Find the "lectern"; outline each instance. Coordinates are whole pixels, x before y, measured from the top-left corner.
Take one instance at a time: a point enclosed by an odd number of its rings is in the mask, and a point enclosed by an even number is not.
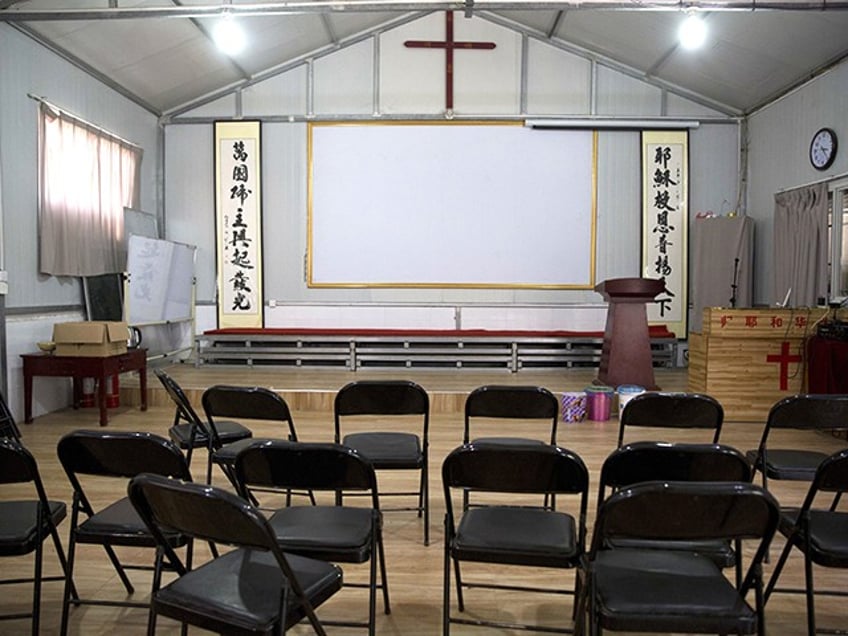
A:
[[[659,390],[655,383],[648,326],[646,305],[665,289],[664,279],[632,278],[607,279],[594,288],[609,303],[598,380],[603,384],[614,387],[624,384],[634,384],[642,386],[649,390]]]

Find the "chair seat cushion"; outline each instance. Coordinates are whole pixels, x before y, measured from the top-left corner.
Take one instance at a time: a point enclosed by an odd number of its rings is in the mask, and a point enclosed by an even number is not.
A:
[[[350,434],[344,437],[342,441],[343,445],[356,450],[359,454],[368,459],[374,465],[375,469],[408,468],[412,469],[421,467],[423,460],[423,456],[419,437],[414,434],[395,432],[364,432]]]
[[[814,563],[827,567],[848,568],[848,512],[833,512],[826,510],[811,510],[809,520],[810,544],[810,558]],[[787,536],[791,535],[794,531],[799,512],[798,508],[781,509],[781,516],[779,528],[781,533]],[[801,535],[795,535],[793,541],[796,546],[802,546],[805,538]]]
[[[765,467],[757,465],[758,469],[763,470],[768,478],[776,479],[806,481],[812,481],[819,465],[829,455],[816,451],[785,449],[767,449]],[[755,450],[746,454],[751,462],[757,461],[757,454]]]
[[[206,434],[199,430],[192,445],[191,440],[191,436],[193,425],[189,423],[182,423],[172,426],[169,430],[169,435],[172,441],[180,447],[184,449],[189,447],[200,448],[208,446],[208,442]],[[215,424],[220,441],[225,444],[253,436],[252,432],[242,425],[234,421],[216,421]]]
[[[7,556],[27,554],[35,548],[38,542],[38,510],[39,502],[34,500],[0,502],[0,555]],[[57,525],[66,517],[66,506],[63,502],[49,501],[48,504],[53,525]],[[49,526],[45,525],[41,532],[42,539],[49,534]]]
[[[156,593],[152,602],[157,613],[213,631],[225,633],[270,633],[280,614],[281,590],[286,581],[272,553],[239,548],[208,562],[182,576]],[[307,598],[317,607],[341,588],[342,577],[340,568],[324,562],[291,555],[286,557]],[[285,626],[278,633],[302,619],[304,615],[293,595],[289,594],[289,607],[284,620]]]
[[[581,554],[577,544],[575,519],[567,513],[503,506],[489,506],[469,509],[463,514],[451,546],[451,555],[461,560],[522,565],[536,565],[546,567],[573,567]]]
[[[739,595],[732,584],[711,560],[694,554],[676,551],[613,549],[599,552],[590,566],[594,597],[603,627],[613,630],[700,633],[755,633],[757,625],[757,614]]]
[[[115,545],[132,546],[155,547],[156,543],[146,526],[127,497],[123,498],[102,509],[80,523],[76,530],[76,542],[81,543],[110,544]],[[181,535],[172,532],[165,535],[175,546],[185,545],[185,538]]]
[[[380,514],[371,508],[362,508],[346,506],[295,506],[278,510],[270,517],[269,522],[274,530],[279,544],[287,552],[333,561],[364,563],[370,558],[371,548],[371,536],[376,526],[374,516]]]

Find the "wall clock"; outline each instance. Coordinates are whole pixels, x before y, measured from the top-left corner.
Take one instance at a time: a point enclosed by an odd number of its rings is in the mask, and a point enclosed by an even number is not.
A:
[[[831,166],[835,159],[837,148],[837,137],[835,132],[829,128],[822,128],[814,134],[811,142],[809,152],[809,156],[812,166],[818,170],[825,170]]]

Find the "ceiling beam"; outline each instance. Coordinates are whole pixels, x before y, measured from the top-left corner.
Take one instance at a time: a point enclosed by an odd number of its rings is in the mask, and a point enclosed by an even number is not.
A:
[[[75,8],[34,10],[16,9],[11,5],[0,11],[0,21],[17,22],[123,19],[167,18],[210,18],[229,13],[235,16],[253,16],[322,13],[349,13],[403,11],[468,10],[465,1],[423,0],[292,0],[288,1],[241,4],[215,4],[184,6],[158,6]],[[806,11],[848,10],[848,0],[653,0],[649,3],[635,3],[631,0],[474,0],[474,11],[547,10],[589,10],[594,9],[640,11],[678,11],[690,9],[717,11]]]
[[[213,36],[209,28],[201,21],[194,18],[189,18],[190,21],[196,29],[200,31],[202,35],[206,38],[208,42],[217,47]],[[244,79],[249,78],[249,73],[240,65],[234,60],[232,56],[224,55],[231,67]],[[170,0],[173,4],[179,7],[184,6],[181,0]]]

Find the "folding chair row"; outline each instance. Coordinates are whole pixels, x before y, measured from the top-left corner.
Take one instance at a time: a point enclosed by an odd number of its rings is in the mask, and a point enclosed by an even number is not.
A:
[[[429,398],[425,390],[415,383],[407,381],[364,381],[350,383],[337,393],[334,406],[335,424],[334,440],[358,451],[369,459],[377,470],[410,470],[420,472],[419,487],[415,492],[385,492],[382,496],[417,496],[417,505],[399,510],[414,510],[424,521],[424,543],[429,544],[429,494],[428,490]],[[234,473],[235,455],[254,441],[252,431],[241,423],[224,418],[278,422],[284,426],[285,434],[279,438],[298,441],[295,425],[289,409],[283,398],[273,391],[261,387],[214,386],[204,390],[201,400],[206,418],[201,418],[178,383],[163,370],[157,369],[155,373],[176,405],[175,421],[169,432],[171,439],[186,451],[190,463],[192,449],[206,447],[208,452],[206,483],[212,483],[212,464],[218,465],[234,487],[239,488]],[[343,435],[342,422],[365,420],[370,430]],[[373,430],[375,419],[384,427],[392,430]],[[339,504],[343,496],[340,492]]]
[[[423,521],[424,544],[429,545],[429,425],[430,405],[428,393],[415,382],[400,380],[375,381],[366,380],[348,383],[337,392],[334,402],[334,441],[357,451],[372,462],[377,471],[392,470],[417,471],[420,477],[417,490],[382,491],[381,497],[418,497],[415,506],[384,508],[384,512],[398,510],[414,511]],[[162,369],[154,371],[176,406],[174,423],[169,432],[171,439],[186,451],[189,463],[194,449],[206,446],[208,453],[206,481],[211,484],[213,465],[218,465],[233,486],[237,487],[233,468],[236,454],[254,441],[252,431],[237,420],[259,420],[279,422],[286,428],[285,438],[293,442],[298,440],[292,416],[284,400],[271,390],[256,387],[214,386],[204,390],[201,400],[205,418],[199,416],[179,384]],[[546,427],[538,440],[524,438],[526,443],[555,444],[560,404],[552,393],[545,388],[526,386],[484,386],[471,392],[466,401],[463,440],[470,441],[472,422],[477,426],[508,420],[509,427],[515,427],[517,421],[543,421]],[[338,503],[342,503],[345,493],[339,491]],[[515,437],[500,437],[499,440],[514,441]]]
[[[745,575],[742,564],[743,539],[771,537],[774,527],[735,533],[732,520],[725,525],[702,523],[699,516],[681,519],[681,512],[710,516],[710,505],[729,507],[733,516],[741,512],[732,508],[726,484],[755,498],[763,496],[777,508],[772,498],[750,484],[751,470],[741,452],[719,444],[672,444],[656,442],[632,443],[614,451],[603,463],[597,515],[601,518],[609,501],[633,490],[637,484],[655,483],[676,488],[668,492],[689,493],[695,499],[714,489],[725,494],[726,500],[706,502],[677,510],[673,501],[652,519],[641,521],[643,527],[631,533],[615,531],[595,545],[593,553],[586,549],[586,512],[590,477],[581,458],[570,450],[545,444],[480,441],[458,447],[445,458],[442,470],[446,509],[444,561],[443,633],[448,635],[453,624],[566,633],[583,628],[583,613],[590,610],[591,624],[601,627],[602,607],[585,587],[587,558],[612,559],[601,551],[630,556],[634,577],[639,573],[638,563],[695,566],[710,577],[704,594],[715,594],[716,612],[724,612],[728,594],[743,600],[747,589],[759,583],[757,566],[750,564]],[[458,613],[465,613],[467,589],[478,588],[574,595],[574,626],[520,622],[514,618],[521,603],[501,603],[499,613],[487,618],[456,616],[451,601],[451,573],[455,580]],[[471,580],[459,567],[464,562],[576,570],[574,587],[527,587],[508,579],[508,569],[504,568],[496,580]],[[658,599],[645,615],[679,613],[670,597],[666,605]],[[755,607],[742,612],[751,626],[762,622],[760,598]],[[471,489],[481,504],[468,508],[453,500]],[[736,586],[726,584],[722,568],[737,566]],[[558,509],[538,505],[537,496],[558,497]],[[645,631],[664,631],[663,622],[658,620]],[[694,584],[696,579],[681,579],[668,585]],[[604,590],[603,583],[593,582],[595,592]],[[702,485],[690,493],[688,486]],[[660,568],[656,583],[663,581]]]
[[[848,428],[848,396],[798,395],[781,400],[772,408],[758,450],[747,454],[719,444],[679,444],[640,442],[623,445],[606,459],[601,471],[595,537],[576,576],[586,576],[585,584],[574,582],[578,598],[576,630],[585,630],[584,617],[589,616],[588,628],[594,635],[602,629],[667,632],[730,633],[764,633],[764,607],[769,595],[786,591],[806,594],[809,636],[816,634],[815,595],[844,596],[842,590],[815,590],[812,566],[848,568],[848,513],[836,509],[848,485],[848,450],[830,456],[814,449],[770,449],[779,429],[788,428],[829,433]],[[717,441],[723,416],[720,405],[707,396],[653,393],[631,399],[621,416],[620,442],[628,425],[657,428],[693,426],[712,430]],[[458,536],[467,518],[478,544],[492,552],[484,559],[479,552],[467,560],[513,563],[526,529],[512,518],[509,532],[519,538],[511,542],[498,537],[498,531],[483,530],[467,509],[458,523],[449,504],[445,567],[444,632],[452,623],[489,624],[481,619],[465,620],[451,616],[449,593],[450,561],[464,558],[461,542],[458,549],[449,524],[456,523]],[[811,480],[810,489],[801,507],[782,509],[765,489],[769,479]],[[782,589],[776,585],[793,546],[804,554],[806,586],[802,589]],[[764,593],[761,568],[772,536],[778,530],[788,539]],[[496,462],[503,473],[510,473],[510,455],[535,452],[527,447],[509,450]],[[459,566],[455,564],[459,608],[465,610]],[[763,472],[763,488],[751,485],[755,470]],[[731,585],[721,569],[735,567],[735,586]],[[480,482],[466,481],[464,490],[482,487]],[[744,541],[755,542],[753,549],[742,551]],[[522,522],[540,525],[528,516]],[[482,444],[481,452],[496,452]],[[822,506],[820,494],[830,494]],[[561,631],[547,626],[539,631]],[[743,557],[752,554],[745,568]]]

